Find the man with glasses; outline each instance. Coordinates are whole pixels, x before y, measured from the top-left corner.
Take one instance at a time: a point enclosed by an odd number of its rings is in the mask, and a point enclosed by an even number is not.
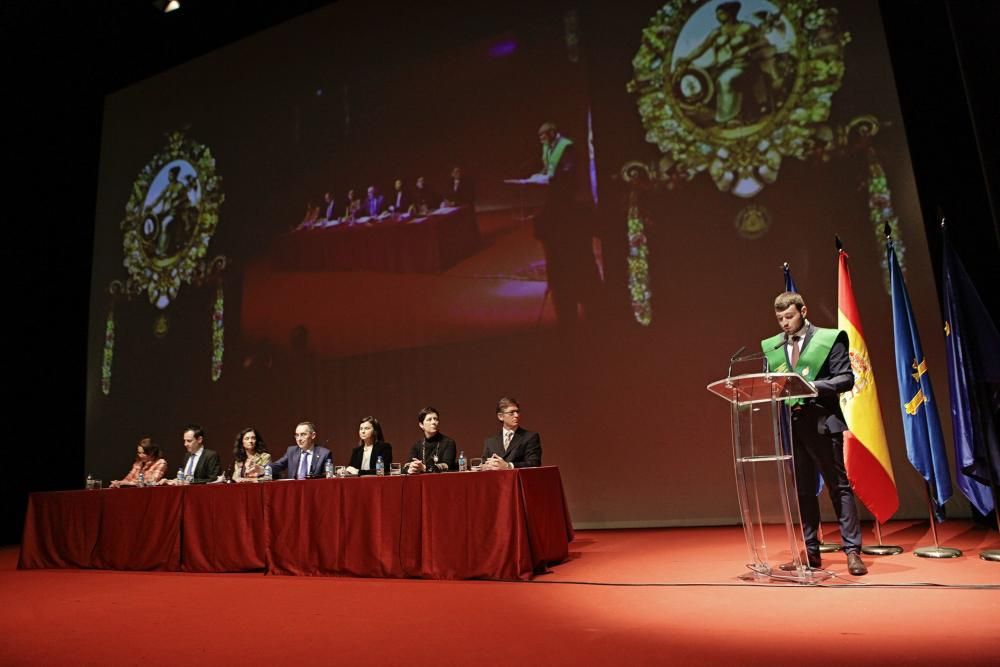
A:
[[[520,411],[517,401],[513,398],[503,397],[497,403],[497,417],[502,425],[501,432],[486,439],[482,466],[482,470],[498,470],[541,466],[542,448],[539,434],[519,427]]]

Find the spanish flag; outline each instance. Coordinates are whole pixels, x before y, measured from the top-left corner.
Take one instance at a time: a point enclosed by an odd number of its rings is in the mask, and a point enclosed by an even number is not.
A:
[[[853,389],[841,395],[841,405],[849,431],[844,433],[844,454],[847,473],[856,495],[881,524],[885,522],[898,510],[899,503],[875,381],[850,278],[847,252],[839,250],[838,302],[838,328],[846,332],[849,339],[849,354],[855,381]]]

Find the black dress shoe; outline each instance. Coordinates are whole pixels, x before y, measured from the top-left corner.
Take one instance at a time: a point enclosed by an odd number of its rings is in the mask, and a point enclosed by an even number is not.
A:
[[[848,552],[847,555],[848,570],[851,575],[858,576],[862,576],[868,574],[868,569],[857,552]]]
[[[822,566],[822,561],[819,553],[805,552],[800,555],[800,562],[807,564],[809,569],[820,569]],[[779,569],[783,571],[794,571],[797,569],[793,561],[779,565]]]

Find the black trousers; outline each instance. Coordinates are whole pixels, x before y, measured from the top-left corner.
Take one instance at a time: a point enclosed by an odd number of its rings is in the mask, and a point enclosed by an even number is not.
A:
[[[819,501],[816,492],[819,472],[823,478],[839,523],[843,551],[859,553],[861,546],[861,529],[855,497],[846,473],[842,433],[821,434],[816,432],[816,419],[793,409],[792,414],[793,447],[796,483],[806,549],[811,553],[818,553],[820,545],[818,534],[820,519]]]

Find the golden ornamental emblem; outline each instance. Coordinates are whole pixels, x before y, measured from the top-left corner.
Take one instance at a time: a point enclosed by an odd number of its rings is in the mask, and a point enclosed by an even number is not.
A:
[[[136,292],[145,292],[150,303],[160,310],[166,309],[177,297],[182,285],[202,280],[207,269],[205,258],[219,219],[219,209],[224,199],[221,189],[221,178],[215,173],[215,160],[208,148],[186,138],[180,131],[167,135],[167,145],[150,160],[135,180],[122,223],[124,264],[129,276],[130,289]]]
[[[670,0],[652,18],[642,33],[642,42],[633,60],[634,76],[627,89],[635,94],[648,141],[656,146],[688,180],[707,171],[720,191],[749,199],[777,180],[784,157],[803,160],[826,143],[816,135],[829,119],[833,96],[840,89],[844,73],[843,50],[851,35],[838,29],[838,10],[819,6],[817,0],[745,0],[741,2],[714,0]]]

